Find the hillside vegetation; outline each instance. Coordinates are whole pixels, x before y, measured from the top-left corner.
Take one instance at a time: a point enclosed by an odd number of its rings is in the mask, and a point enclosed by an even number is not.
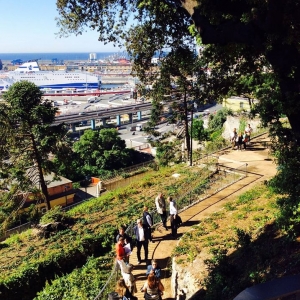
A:
[[[71,272],[75,269],[77,273],[87,269],[91,265],[100,270],[98,280],[95,280],[93,289],[90,284],[86,286],[81,280],[80,289],[89,293],[95,294],[103,284],[111,269],[111,263],[107,255],[110,255],[111,247],[114,242],[114,236],[118,225],[130,223],[141,215],[143,206],[148,205],[151,211],[154,207],[154,198],[160,192],[173,196],[177,196],[181,193],[186,192],[205,182],[215,172],[208,165],[195,168],[190,168],[183,164],[162,168],[158,171],[150,171],[141,179],[124,188],[106,193],[100,197],[91,200],[74,208],[67,213],[63,213],[57,208],[50,211],[40,221],[45,224],[58,221],[64,228],[57,232],[50,233],[49,237],[41,236],[36,229],[31,229],[23,233],[15,235],[0,244],[0,267],[1,271],[0,278],[0,294],[5,299],[20,299],[20,294],[24,300],[31,299],[45,286],[46,282]],[[90,257],[101,257],[101,259],[92,261]],[[70,288],[65,289],[58,288],[63,294]],[[77,271],[88,261],[87,265],[81,271]],[[171,176],[175,173],[180,174],[177,178]],[[63,299],[58,296],[50,299]],[[64,299],[76,299],[72,296]],[[88,296],[82,297],[77,299],[84,299]]]
[[[282,229],[282,224],[277,223],[281,207],[277,204],[279,196],[265,184],[260,184],[224,205],[222,209],[205,218],[199,225],[193,226],[192,230],[183,236],[178,245],[173,251],[173,255],[176,259],[176,263],[186,271],[188,270],[199,283],[198,290],[192,299],[199,299],[200,295],[202,300],[232,299],[244,289],[250,286],[283,276],[298,274],[300,269],[300,245],[298,239],[292,238],[286,230]]]

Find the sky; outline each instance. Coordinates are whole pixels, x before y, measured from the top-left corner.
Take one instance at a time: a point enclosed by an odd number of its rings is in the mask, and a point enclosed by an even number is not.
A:
[[[1,17],[0,18],[0,26],[1,38],[0,53],[33,53],[88,52],[110,52],[119,51],[124,49],[115,48],[111,43],[106,45],[98,41],[98,35],[96,31],[91,31],[83,33],[83,35],[77,37],[73,35],[67,38],[59,38],[54,34],[59,32],[55,19],[58,15],[56,7],[56,0],[0,0]]]

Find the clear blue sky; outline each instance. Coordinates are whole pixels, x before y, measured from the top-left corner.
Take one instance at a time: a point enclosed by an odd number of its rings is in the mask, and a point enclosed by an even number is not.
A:
[[[120,48],[114,48],[113,44],[105,45],[98,41],[98,35],[96,31],[90,31],[85,33],[81,36],[77,36],[73,35],[67,38],[58,38],[55,34],[60,30],[56,25],[55,17],[59,17],[56,8],[56,0],[0,0],[0,9],[1,9],[0,24],[1,40],[0,53],[35,53],[58,52],[107,52],[120,51]]]

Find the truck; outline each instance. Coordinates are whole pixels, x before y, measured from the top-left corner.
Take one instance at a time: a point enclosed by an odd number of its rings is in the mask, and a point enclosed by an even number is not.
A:
[[[127,130],[132,131],[142,131],[142,124],[137,124],[135,125],[134,125],[127,127]]]

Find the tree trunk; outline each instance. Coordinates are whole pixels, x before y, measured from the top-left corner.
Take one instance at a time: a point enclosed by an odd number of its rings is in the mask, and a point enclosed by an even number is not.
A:
[[[183,103],[184,107],[184,111],[185,127],[185,134],[187,149],[187,156],[189,160],[190,154],[190,136],[188,128],[188,115],[187,98],[187,93],[185,88],[184,93],[184,99]]]
[[[39,175],[39,181],[42,192],[42,193],[44,196],[47,208],[47,210],[50,210],[51,208],[48,192],[47,186],[45,181],[44,178],[43,170],[41,160],[37,147],[33,134],[31,134],[31,139],[34,153],[35,161],[36,162]]]

